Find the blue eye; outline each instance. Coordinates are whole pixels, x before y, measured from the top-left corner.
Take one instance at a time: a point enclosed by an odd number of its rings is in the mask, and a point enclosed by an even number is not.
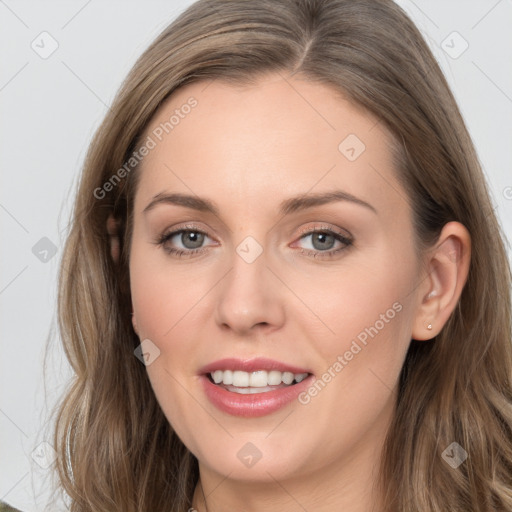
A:
[[[207,247],[203,246],[204,242],[208,239],[212,240],[206,232],[191,227],[181,229],[163,234],[157,239],[156,244],[162,247],[167,253],[180,258],[193,256],[208,251]],[[353,244],[353,240],[348,237],[329,229],[316,229],[303,233],[299,240],[311,238],[311,248],[301,248],[300,253],[310,257],[318,258],[333,257]],[[336,244],[340,245],[335,248]]]
[[[158,239],[157,244],[163,247],[166,252],[173,254],[179,257],[189,256],[203,252],[207,249],[201,246],[208,237],[207,233],[196,229],[181,229],[163,235]],[[182,243],[183,248],[170,246],[170,244],[174,245],[178,242]],[[173,239],[176,239],[173,244]]]
[[[328,229],[324,229],[320,230],[316,229],[303,234],[299,240],[303,240],[307,238],[311,238],[311,243],[312,249],[308,248],[302,248],[300,252],[303,254],[317,258],[330,257],[334,256],[348,247],[353,243],[352,239]],[[337,248],[333,248],[337,243],[342,245]]]

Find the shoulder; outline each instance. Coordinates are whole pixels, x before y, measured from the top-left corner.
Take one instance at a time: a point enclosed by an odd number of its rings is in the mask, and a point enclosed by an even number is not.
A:
[[[19,510],[12,507],[5,503],[0,501],[0,512],[20,512]]]

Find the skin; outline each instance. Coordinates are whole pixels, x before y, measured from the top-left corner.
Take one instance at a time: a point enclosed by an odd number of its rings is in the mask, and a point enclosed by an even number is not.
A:
[[[130,251],[130,272],[134,328],[141,340],[150,339],[161,353],[146,369],[156,396],[172,427],[198,460],[208,511],[233,510],[257,511],[342,510],[349,512],[380,510],[380,494],[374,487],[380,453],[393,412],[399,375],[411,338],[428,341],[440,331],[456,305],[468,273],[471,237],[461,223],[449,222],[434,246],[418,260],[415,251],[411,212],[406,193],[397,182],[390,151],[391,136],[375,118],[343,99],[330,87],[301,78],[268,73],[251,86],[233,86],[219,80],[192,84],[176,91],[160,109],[146,130],[147,136],[193,96],[199,104],[144,158],[134,204],[133,236]],[[208,401],[200,386],[198,371],[203,365],[225,357],[251,358],[260,355],[309,369],[319,379],[365,328],[372,326],[397,302],[402,308],[306,406],[296,401],[272,414],[257,418],[238,418],[220,411]],[[349,201],[338,201],[283,215],[278,213],[280,202],[296,195],[325,192],[341,189],[370,204],[376,211]],[[207,198],[218,206],[219,216],[172,204],[159,203],[144,214],[144,210],[157,194],[177,192]],[[192,250],[194,241],[177,235],[164,246],[154,243],[163,234],[184,228],[184,223],[206,233],[202,253],[181,258],[166,252],[165,247]],[[355,134],[367,147],[355,161],[349,161],[337,146],[350,134]],[[241,258],[235,249],[249,235],[264,249],[252,264]],[[349,247],[329,237],[324,243],[300,231],[306,228],[319,231],[329,229],[354,239]],[[249,469],[236,456],[247,442],[253,443],[263,456]],[[207,510],[198,485],[192,505],[198,511]],[[345,247],[330,259],[324,253]]]

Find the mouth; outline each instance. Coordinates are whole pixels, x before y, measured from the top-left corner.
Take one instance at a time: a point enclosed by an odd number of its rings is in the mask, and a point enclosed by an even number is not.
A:
[[[296,407],[300,405],[298,398],[315,380],[314,374],[307,372],[294,373],[275,370],[258,370],[250,372],[239,370],[217,370],[201,374],[200,380],[204,394],[211,404],[224,413],[230,415],[249,419],[268,415],[289,406]]]
[[[306,372],[297,373],[275,370],[258,370],[249,372],[238,370],[216,370],[205,374],[206,378],[213,384],[230,392],[245,395],[271,392],[277,390],[294,386],[298,384],[313,374]]]
[[[310,369],[263,357],[257,357],[252,359],[238,358],[226,358],[212,362],[200,368],[198,372],[203,391],[210,403],[223,412],[233,416],[252,418],[267,415],[296,402],[296,406],[300,404],[298,397],[303,392],[314,382],[315,378]]]

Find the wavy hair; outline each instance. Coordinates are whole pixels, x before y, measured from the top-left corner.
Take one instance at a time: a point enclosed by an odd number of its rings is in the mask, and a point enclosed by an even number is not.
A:
[[[59,276],[58,320],[63,346],[75,376],[56,412],[54,444],[59,455],[56,466],[60,491],[68,497],[70,512],[122,511],[126,512],[187,511],[198,479],[198,463],[171,428],[154,395],[144,366],[133,354],[140,341],[132,328],[128,270],[133,201],[137,183],[137,166],[106,190],[105,186],[141,144],[141,137],[158,108],[176,89],[193,82],[217,79],[231,83],[249,84],[266,72],[298,73],[306,79],[327,85],[377,117],[394,137],[397,174],[412,206],[418,254],[436,241],[442,227],[449,221],[460,221],[471,234],[472,254],[468,278],[457,305],[441,332],[431,342],[411,342],[401,375],[395,415],[385,443],[379,478],[385,497],[385,510],[401,512],[479,512],[512,510],[512,408],[511,274],[504,242],[476,152],[450,89],[423,37],[401,8],[390,0],[198,0],[165,29],[135,63],[93,139],[83,167]],[[467,451],[468,459],[455,470],[440,455],[454,441]],[[109,216],[115,217],[119,230],[120,262],[113,261],[106,227]]]

